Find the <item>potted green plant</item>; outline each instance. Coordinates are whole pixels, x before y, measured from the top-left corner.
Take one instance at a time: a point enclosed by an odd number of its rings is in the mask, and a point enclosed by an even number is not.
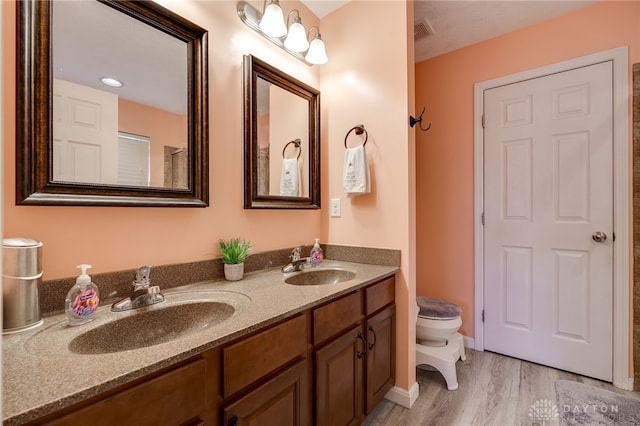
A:
[[[249,253],[251,246],[250,242],[240,238],[233,238],[228,240],[220,239],[218,243],[218,247],[222,255],[221,259],[224,265],[225,279],[229,281],[236,281],[242,279],[244,271],[244,262]]]

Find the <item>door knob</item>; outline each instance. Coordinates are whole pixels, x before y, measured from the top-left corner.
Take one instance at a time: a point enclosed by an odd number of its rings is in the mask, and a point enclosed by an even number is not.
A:
[[[592,234],[592,239],[597,242],[600,243],[604,242],[607,238],[607,237],[606,233],[598,231]]]

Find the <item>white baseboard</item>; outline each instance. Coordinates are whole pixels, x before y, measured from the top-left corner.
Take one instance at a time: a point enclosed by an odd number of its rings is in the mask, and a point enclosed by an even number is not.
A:
[[[634,385],[634,378],[632,377],[626,380],[619,383],[615,381],[614,382],[613,384],[618,388],[623,389],[629,391],[633,391]]]
[[[385,399],[402,406],[406,408],[411,408],[417,399],[419,394],[419,386],[417,382],[415,382],[408,391],[405,390],[396,386],[389,390],[385,396]],[[463,336],[464,344],[467,348],[475,349],[475,341],[472,337]]]
[[[417,382],[415,382],[408,391],[398,387],[397,386],[388,391],[385,397],[388,400],[404,407],[410,409],[416,401],[418,397],[419,393],[419,386]]]
[[[464,344],[465,347],[468,348],[475,349],[475,339],[467,336],[463,336]]]

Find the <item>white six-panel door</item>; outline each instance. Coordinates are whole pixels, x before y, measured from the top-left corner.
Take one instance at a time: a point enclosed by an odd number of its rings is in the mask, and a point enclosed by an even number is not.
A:
[[[610,61],[487,90],[484,95],[485,142],[484,199],[485,210],[484,343],[485,349],[605,380],[612,381],[613,228],[612,131],[612,65]]]
[[[54,78],[53,85],[53,177],[54,181],[112,184],[118,184],[117,168],[118,160],[118,96],[108,92]]]

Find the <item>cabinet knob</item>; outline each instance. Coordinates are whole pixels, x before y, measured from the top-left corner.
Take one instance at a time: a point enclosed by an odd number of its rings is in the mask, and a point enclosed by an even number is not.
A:
[[[227,418],[227,425],[230,426],[236,426],[238,422],[238,418],[234,413]]]
[[[375,331],[372,327],[373,326],[369,326],[368,330],[373,334],[373,342],[368,345],[369,350],[373,350],[376,344],[377,338]]]
[[[365,349],[365,351],[361,352],[357,349],[357,358],[360,359],[365,355],[367,345],[365,340],[361,332],[358,332],[357,338],[362,342]]]

